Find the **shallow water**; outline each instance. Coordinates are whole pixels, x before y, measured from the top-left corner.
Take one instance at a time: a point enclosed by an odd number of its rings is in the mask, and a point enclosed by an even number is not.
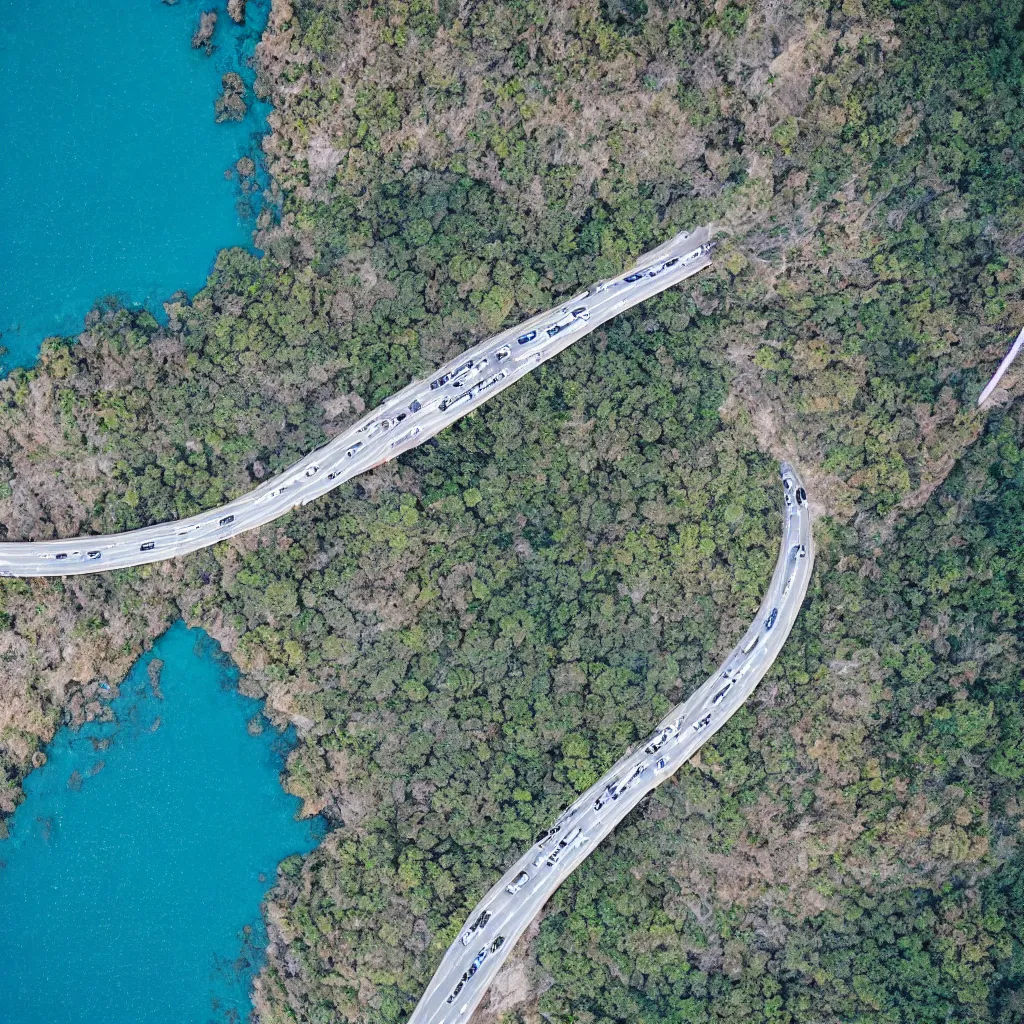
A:
[[[269,0],[250,1],[246,28],[234,26],[221,3],[182,0],[174,5],[155,0],[0,0],[0,295],[0,343],[10,351],[0,368],[33,363],[44,336],[78,332],[95,301],[113,294],[162,314],[161,304],[180,288],[193,292],[202,286],[219,248],[251,245],[252,215],[238,215],[239,181],[223,177],[241,155],[255,153],[269,107],[253,102],[243,122],[215,124],[214,105],[223,72],[237,69],[251,82],[253,74],[242,68],[266,22]],[[191,48],[191,37],[203,8],[219,10],[213,57]]]
[[[177,624],[136,665],[112,702],[117,724],[89,724],[76,733],[63,728],[48,749],[48,763],[26,779],[27,798],[11,819],[11,839],[0,843],[0,1022],[7,1024],[183,1024],[187,1022],[244,1021],[251,1010],[249,986],[267,940],[258,907],[284,856],[310,850],[322,833],[321,821],[295,821],[300,802],[280,789],[283,740],[269,728],[254,738],[245,727],[261,707],[235,690],[236,673],[207,634]],[[147,667],[154,656],[165,661],[157,693],[152,688]]]

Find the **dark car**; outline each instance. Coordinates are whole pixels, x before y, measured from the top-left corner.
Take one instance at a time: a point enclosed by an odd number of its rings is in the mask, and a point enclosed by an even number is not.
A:
[[[671,728],[667,728],[650,742],[645,748],[645,753],[652,754],[656,752],[669,738],[672,732]]]
[[[152,551],[155,547],[155,541],[144,542],[140,547],[140,551]]]
[[[556,824],[556,825],[541,832],[535,841],[535,844],[542,847],[555,835],[561,830],[561,824]]]
[[[774,607],[765,622],[765,630],[768,631],[772,629],[777,619],[777,615],[778,609]]]
[[[549,328],[548,328],[546,332],[549,337],[553,337],[560,333],[564,329],[562,325],[556,324]]]
[[[224,517],[219,520],[219,526],[225,526],[233,522],[235,518],[234,515],[229,515]]]
[[[87,557],[91,560],[96,560],[101,558],[101,551],[91,551],[87,553]]]
[[[498,935],[492,943],[490,947],[490,952],[493,953],[497,951],[504,943],[504,936]]]
[[[799,487],[796,492],[796,499],[798,504],[805,507],[807,503],[807,496],[804,487]]]
[[[517,340],[520,345],[526,344],[533,341],[537,335],[536,329],[523,335],[519,336]]]
[[[441,411],[446,411],[453,406],[462,401],[471,399],[471,392],[466,392],[455,396],[450,396],[443,400],[440,406]]]
[[[726,695],[733,685],[731,680],[726,685],[716,692],[712,698],[712,704],[715,705],[719,704]]]

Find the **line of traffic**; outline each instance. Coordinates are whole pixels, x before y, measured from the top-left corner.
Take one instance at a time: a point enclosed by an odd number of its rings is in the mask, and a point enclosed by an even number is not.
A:
[[[0,576],[60,576],[106,571],[175,557],[214,544],[267,523],[419,445],[476,408],[614,316],[699,272],[711,263],[710,227],[678,235],[642,258],[635,267],[614,278],[598,283],[567,301],[489,339],[459,355],[425,379],[415,381],[364,416],[336,438],[246,494],[218,508],[188,518],[121,533],[61,540],[0,543]]]
[[[643,798],[684,764],[741,706],[772,665],[791,630],[808,588],[814,557],[810,510],[806,490],[792,466],[783,462],[781,472],[785,513],[780,551],[766,595],[751,626],[719,667],[693,695],[664,718],[649,736],[623,757],[549,826],[481,900],[446,953],[408,1024],[465,1024],[518,939],[556,889]]]

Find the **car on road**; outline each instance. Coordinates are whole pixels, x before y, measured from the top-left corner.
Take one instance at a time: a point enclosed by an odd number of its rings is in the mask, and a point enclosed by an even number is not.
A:
[[[393,441],[391,442],[390,447],[394,448],[411,440],[421,432],[421,427],[415,426]]]
[[[527,344],[535,340],[537,336],[537,332],[535,329],[517,337],[517,341],[519,345]]]
[[[474,935],[486,926],[492,915],[491,911],[485,910],[469,928],[463,933],[462,940],[463,945],[468,945]]]
[[[450,385],[454,388],[461,388],[471,375],[475,376],[484,370],[488,364],[488,359],[484,358],[475,363],[471,360],[456,372],[456,376],[452,380]]]
[[[472,962],[467,973],[469,978],[473,977],[488,955],[488,947],[484,946],[478,953]]]
[[[733,685],[733,681],[731,679],[713,695],[711,699],[711,704],[716,705],[720,704],[727,694]]]
[[[777,619],[778,611],[777,607],[772,609],[772,610],[765,622],[765,632],[770,631],[773,627]]]
[[[140,545],[140,551],[150,551],[154,550],[155,546],[155,541],[149,541]]]
[[[560,858],[581,834],[583,828],[577,827],[560,841],[557,847],[547,858],[547,866],[552,867],[557,863]]]
[[[702,731],[710,725],[712,719],[712,715],[708,714],[694,723],[693,730],[698,733]]]
[[[497,373],[473,386],[467,394],[475,399],[478,395],[503,379],[507,376],[507,370],[502,370]]]
[[[233,514],[223,517],[219,521],[219,526],[222,527],[228,525],[234,521],[235,517]]]
[[[542,847],[561,830],[562,826],[559,822],[553,826],[543,831],[537,838],[536,843],[537,847]]]
[[[795,493],[797,504],[803,507],[807,506],[807,497],[805,489],[802,487],[798,487]]]
[[[288,484],[284,484],[276,488],[272,489],[269,493],[258,500],[262,502],[268,500],[273,499],[281,495],[284,491],[288,489]]]
[[[346,457],[351,458],[363,447],[363,442],[359,441],[350,446],[346,451]]]
[[[471,392],[466,392],[453,396],[449,396],[442,401],[440,407],[441,411],[446,411],[461,402],[469,400],[473,397]]]
[[[671,736],[674,729],[670,726],[661,731],[644,749],[644,752],[648,754],[654,754]]]
[[[505,940],[504,936],[500,935],[495,938],[491,944],[490,948],[490,952],[493,953],[497,951],[503,945]]]
[[[613,780],[606,788],[604,792],[597,798],[593,806],[594,812],[598,811],[610,800],[616,799],[617,784],[617,780]]]
[[[101,551],[88,551],[87,554],[87,558],[91,560],[97,560],[101,558]]]
[[[655,763],[654,768],[656,772],[658,772],[665,769],[666,765],[666,757],[662,757]]]
[[[569,833],[559,842],[558,847],[559,849],[563,849],[573,842],[582,832],[582,827],[577,827]]]
[[[506,887],[506,892],[512,895],[516,895],[529,880],[530,876],[526,871],[520,871],[514,879]]]
[[[496,361],[500,362],[507,358],[510,354],[510,346],[504,345],[495,354]]]

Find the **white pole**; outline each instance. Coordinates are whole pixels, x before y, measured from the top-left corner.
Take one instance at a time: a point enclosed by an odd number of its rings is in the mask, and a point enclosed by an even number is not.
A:
[[[978,398],[978,406],[981,406],[994,390],[1005,373],[1024,345],[1024,329],[1022,329],[1016,340],[1001,362],[995,373]]]

